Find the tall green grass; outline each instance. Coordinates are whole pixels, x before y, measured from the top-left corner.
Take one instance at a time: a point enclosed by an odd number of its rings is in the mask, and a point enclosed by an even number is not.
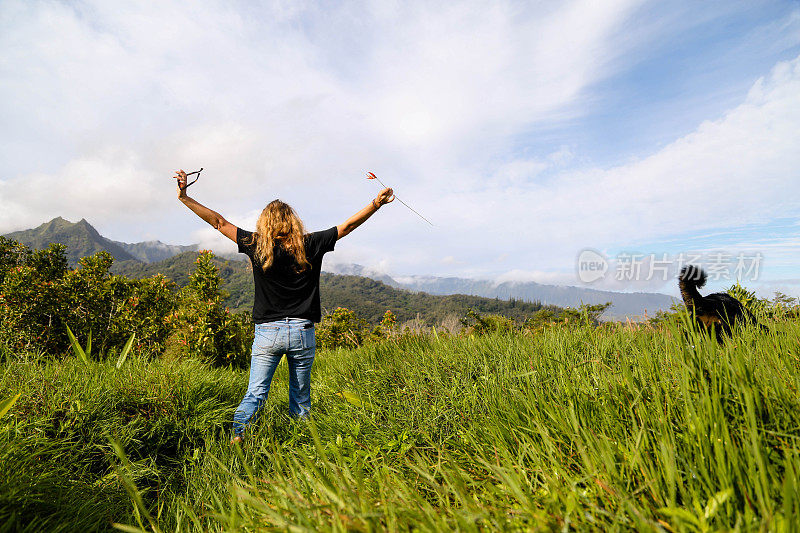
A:
[[[240,449],[228,443],[231,416],[246,387],[247,372],[209,368],[196,362],[149,360],[131,354],[119,370],[111,363],[9,361],[1,365],[0,399],[22,394],[0,423],[0,523],[17,529],[89,531],[113,528],[174,531],[255,530],[488,530],[792,531],[800,521],[800,398],[800,324],[782,321],[766,332],[746,329],[722,345],[672,325],[660,329],[615,327],[549,328],[532,335],[512,333],[472,337],[412,337],[351,350],[318,352],[313,378],[314,419],[300,422],[288,418],[286,364],[278,370],[267,405]]]

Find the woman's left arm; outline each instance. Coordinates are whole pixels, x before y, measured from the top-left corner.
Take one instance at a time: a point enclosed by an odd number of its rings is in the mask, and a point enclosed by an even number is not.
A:
[[[337,226],[338,235],[337,240],[342,238],[350,233],[364,222],[376,212],[383,205],[391,202],[395,199],[392,188],[386,188],[368,205],[349,218],[343,223]]]
[[[175,177],[178,179],[178,199],[192,211],[205,221],[211,225],[225,236],[236,243],[237,227],[226,220],[218,213],[204,206],[186,194],[186,184],[187,176],[183,170],[178,170]]]

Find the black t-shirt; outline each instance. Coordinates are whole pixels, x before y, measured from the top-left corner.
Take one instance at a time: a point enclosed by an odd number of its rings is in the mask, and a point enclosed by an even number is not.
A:
[[[306,256],[311,268],[299,273],[295,271],[296,263],[293,256],[279,245],[275,246],[273,263],[265,272],[255,256],[255,244],[248,244],[253,233],[237,227],[237,242],[239,252],[248,255],[252,261],[255,292],[253,319],[254,323],[262,323],[288,317],[293,318],[302,318],[318,322],[321,318],[319,283],[322,260],[325,253],[333,250],[338,237],[338,232],[336,227],[304,235]]]

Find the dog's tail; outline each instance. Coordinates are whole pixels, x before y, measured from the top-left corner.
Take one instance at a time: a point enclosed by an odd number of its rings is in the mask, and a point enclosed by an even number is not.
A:
[[[707,275],[702,269],[693,265],[688,265],[681,269],[679,277],[679,288],[685,305],[690,312],[694,310],[696,305],[700,302],[702,297],[699,293],[697,289],[703,287],[707,280]]]

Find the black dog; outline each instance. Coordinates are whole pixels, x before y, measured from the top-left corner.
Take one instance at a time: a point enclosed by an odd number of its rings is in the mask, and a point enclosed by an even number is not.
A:
[[[693,265],[682,267],[679,277],[679,288],[687,310],[692,314],[700,325],[710,333],[714,329],[718,342],[722,342],[722,335],[731,335],[732,327],[737,323],[749,322],[754,324],[758,323],[754,315],[749,311],[736,299],[725,293],[714,293],[704,297],[699,294],[698,289],[703,287],[707,280],[707,275],[703,270]]]

